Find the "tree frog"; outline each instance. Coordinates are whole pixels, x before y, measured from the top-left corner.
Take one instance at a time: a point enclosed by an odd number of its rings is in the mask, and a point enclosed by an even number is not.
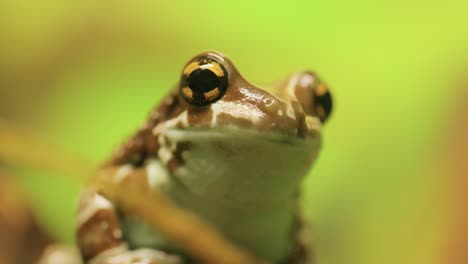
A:
[[[216,52],[204,52],[194,57],[185,65],[179,82],[152,112],[142,127],[119,148],[101,170],[116,183],[124,185],[130,182],[137,182],[149,190],[163,193],[182,208],[190,210],[221,231],[226,238],[258,256],[274,263],[307,263],[306,243],[300,238],[304,227],[301,223],[298,202],[300,183],[316,159],[321,145],[321,127],[330,115],[332,107],[332,97],[327,87],[314,73],[307,71],[293,73],[283,81],[277,82],[265,88],[254,85],[245,80],[230,60],[223,54]],[[101,192],[91,184],[81,197],[77,220],[77,239],[84,261],[98,264],[100,259],[112,259],[108,263],[138,263],[143,259],[151,263],[182,263],[178,248],[141,219],[121,212],[118,204]]]

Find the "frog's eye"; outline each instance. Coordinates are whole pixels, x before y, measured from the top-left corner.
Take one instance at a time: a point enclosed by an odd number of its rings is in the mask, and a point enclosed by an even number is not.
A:
[[[323,124],[328,119],[331,114],[333,105],[332,101],[332,97],[327,85],[322,82],[314,73],[308,72],[303,72],[300,76],[297,82],[296,87],[295,93],[305,112],[310,115],[317,116]]]
[[[186,99],[188,103],[195,105],[202,106],[210,104],[218,100],[225,94],[228,84],[228,79],[227,72],[223,65],[211,57],[202,57],[193,61],[186,66],[183,72],[181,83],[181,95]]]
[[[332,97],[330,92],[328,88],[325,84],[321,83],[319,83],[313,90],[313,112],[318,116],[322,123],[324,123],[329,117],[332,111]]]

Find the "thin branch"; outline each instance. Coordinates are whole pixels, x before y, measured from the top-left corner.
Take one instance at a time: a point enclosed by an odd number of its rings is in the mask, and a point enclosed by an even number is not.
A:
[[[34,167],[40,169],[49,171],[64,175],[68,178],[72,177],[79,182],[84,182],[87,175],[91,175],[95,165],[82,157],[63,150],[52,142],[49,142],[31,133],[26,129],[17,127],[7,121],[0,119],[0,160],[9,163],[15,163]]]

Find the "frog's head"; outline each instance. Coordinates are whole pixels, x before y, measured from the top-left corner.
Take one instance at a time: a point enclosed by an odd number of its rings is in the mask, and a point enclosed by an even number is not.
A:
[[[312,72],[302,72],[294,73],[285,80],[272,85],[268,90],[249,83],[240,74],[231,61],[222,54],[215,52],[205,52],[194,57],[184,67],[178,91],[178,108],[177,115],[161,123],[154,132],[158,137],[160,148],[158,154],[173,176],[190,191],[197,194],[228,201],[247,202],[254,200],[286,199],[296,190],[298,184],[313,163],[319,151],[322,124],[326,121],[331,111],[331,97],[326,86]]]

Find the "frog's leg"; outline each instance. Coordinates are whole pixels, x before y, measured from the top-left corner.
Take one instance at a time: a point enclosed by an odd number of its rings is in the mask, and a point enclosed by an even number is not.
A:
[[[77,239],[83,259],[86,261],[96,256],[100,253],[110,249],[115,249],[120,248],[125,251],[125,245],[122,239],[122,231],[119,223],[117,214],[113,204],[106,198],[95,190],[88,190],[82,195],[78,211],[78,220]]]
[[[293,230],[291,234],[293,242],[291,250],[284,263],[307,264],[311,264],[315,263],[314,248],[312,239],[312,231],[310,227],[301,212],[298,203],[300,202],[296,199],[294,206],[294,227],[291,229]]]
[[[142,249],[130,250],[123,236],[120,214],[118,206],[113,200],[106,196],[105,191],[99,183],[95,186],[90,188],[83,193],[78,210],[78,218],[77,239],[80,250],[85,263],[112,263],[119,264],[141,263],[141,261],[147,261],[144,263],[150,263],[169,264],[180,263],[180,257],[173,255],[167,254],[159,250],[143,248]],[[151,167],[152,162],[147,162],[146,166],[136,167],[130,164],[119,166],[107,166],[98,172],[97,182],[104,182],[124,186],[129,184],[136,185],[140,188],[149,188],[156,182],[151,180],[155,169]]]

